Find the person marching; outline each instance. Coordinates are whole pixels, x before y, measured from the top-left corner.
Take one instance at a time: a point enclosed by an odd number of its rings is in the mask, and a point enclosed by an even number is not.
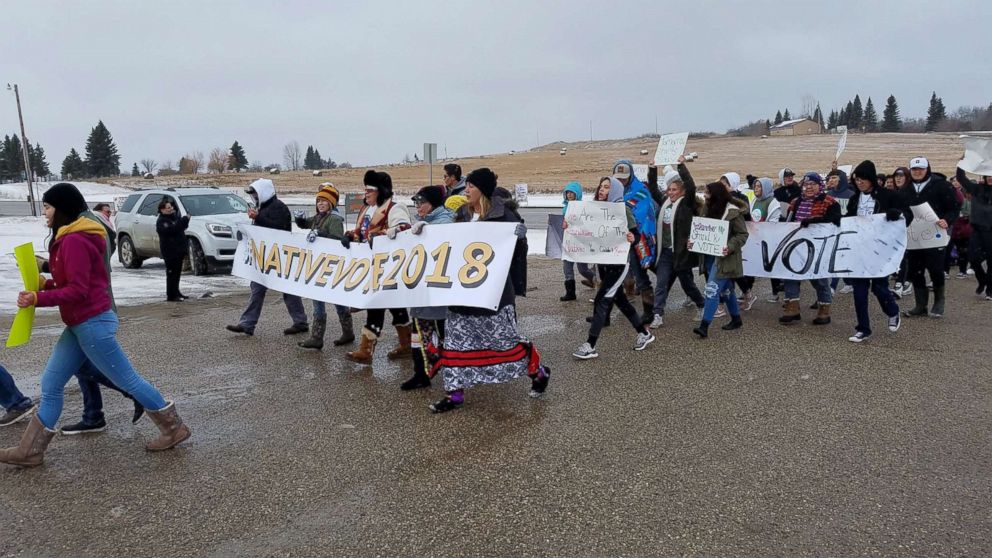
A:
[[[624,201],[631,210],[636,220],[640,237],[635,243],[629,254],[630,268],[629,272],[634,277],[636,287],[641,296],[644,313],[642,320],[645,326],[653,321],[654,301],[654,294],[648,270],[655,268],[657,258],[655,241],[657,233],[657,211],[650,190],[634,175],[632,163],[628,160],[620,160],[613,167],[612,176],[618,179],[624,187]]]
[[[730,222],[727,244],[721,257],[704,255],[702,267],[707,270],[707,282],[705,287],[706,299],[702,318],[698,327],[692,330],[701,338],[708,338],[709,327],[716,312],[718,304],[723,298],[732,321],[723,326],[722,330],[734,330],[742,327],[741,311],[734,287],[736,279],[744,276],[741,250],[749,237],[744,217],[747,208],[746,203],[734,197],[722,182],[713,182],[706,185],[706,202],[702,215],[708,218],[724,220]],[[688,248],[693,248],[690,241]]]
[[[344,220],[336,211],[339,199],[339,192],[330,181],[321,184],[315,200],[315,215],[307,218],[302,211],[296,214],[295,223],[302,229],[309,229],[308,241],[313,242],[317,237],[340,240],[344,237]],[[322,350],[326,331],[326,305],[324,301],[312,300],[313,322],[309,338],[298,343],[300,348]],[[339,305],[334,305],[341,327],[341,336],[333,341],[335,347],[351,343],[355,340],[352,316],[349,308]]]
[[[598,353],[595,347],[601,332],[615,305],[619,308],[637,333],[633,349],[640,352],[656,339],[644,324],[636,310],[627,298],[622,287],[631,264],[629,258],[625,265],[610,265],[598,264],[597,268],[600,276],[600,285],[594,299],[594,314],[586,342],[573,353],[574,358],[586,360],[598,357]],[[604,177],[601,181],[594,200],[615,203],[623,203],[623,185],[615,177]],[[639,237],[636,222],[630,208],[625,206],[627,218],[627,242],[634,243]]]
[[[521,337],[517,328],[515,296],[524,294],[526,279],[526,229],[512,201],[500,195],[495,195],[497,188],[497,175],[487,168],[479,168],[467,175],[465,192],[468,202],[457,211],[455,223],[482,222],[502,222],[517,223],[516,232],[517,240],[509,271],[497,310],[456,306],[450,307],[447,316],[444,345],[435,367],[442,375],[446,396],[429,406],[433,413],[443,413],[459,408],[464,404],[464,390],[478,385],[506,383],[527,374],[532,380],[530,396],[537,398],[545,393],[550,377],[551,368],[541,363],[540,356],[533,344]]]
[[[896,193],[879,186],[874,163],[870,159],[860,163],[853,171],[852,175],[857,190],[849,200],[846,213],[846,217],[863,216],[867,217],[876,214],[884,214],[889,221],[896,221],[905,215],[908,223],[912,219],[912,215],[902,203],[902,198]],[[857,322],[854,335],[849,338],[850,342],[860,343],[869,338],[872,333],[868,308],[868,298],[869,290],[874,294],[882,310],[888,318],[888,327],[890,332],[895,333],[901,326],[900,312],[894,294],[890,291],[887,277],[875,278],[846,278],[846,283],[852,286]]]
[[[576,300],[576,292],[575,269],[578,268],[579,274],[583,277],[582,284],[591,288],[595,286],[595,275],[586,263],[578,263],[568,260],[562,259],[564,279],[565,293],[559,300],[563,302]],[[563,192],[563,202],[562,215],[566,214],[569,201],[582,201],[582,188],[580,183],[572,181],[567,184]]]
[[[964,170],[959,167],[956,172],[956,178],[963,189],[971,196],[970,205],[970,224],[972,228],[972,232],[969,250],[970,260],[978,283],[978,287],[975,292],[980,295],[984,292],[986,300],[992,300],[992,176],[982,176],[977,183],[970,180]]]
[[[840,205],[830,196],[825,193],[825,184],[823,179],[817,172],[809,172],[804,177],[802,183],[802,195],[790,203],[783,218],[783,222],[799,222],[802,228],[819,223],[830,223],[839,226],[841,217]],[[832,320],[830,315],[832,296],[828,278],[808,280],[817,293],[818,316],[812,321],[813,325],[827,325]],[[784,283],[786,302],[784,314],[778,319],[781,324],[789,324],[800,320],[800,301],[801,281],[788,279]]]
[[[418,307],[409,309],[413,324],[413,332],[411,338],[411,355],[414,371],[413,376],[401,385],[401,390],[406,391],[430,387],[431,378],[428,372],[436,361],[444,339],[447,308],[443,307]],[[412,199],[415,205],[418,220],[411,226],[411,233],[419,236],[427,225],[449,224],[454,222],[454,213],[444,206],[444,186],[428,186],[420,189]]]
[[[158,206],[158,217],[156,223],[156,231],[159,237],[160,252],[166,266],[167,302],[180,302],[189,298],[181,293],[179,287],[183,263],[187,250],[187,241],[185,233],[190,219],[189,215],[181,216],[173,200],[168,197],[163,197]]]
[[[366,242],[371,245],[376,236],[385,235],[389,238],[395,238],[396,233],[410,228],[411,220],[407,208],[393,200],[392,180],[389,174],[369,169],[364,176],[365,194],[364,198],[365,204],[358,215],[355,228],[345,233],[341,241],[344,248],[349,248],[351,242]],[[372,363],[374,352],[385,322],[385,309],[368,309],[359,348],[344,355],[350,361],[367,365]],[[411,321],[406,308],[390,309],[399,342],[398,346],[387,353],[387,357],[392,360],[408,357],[412,354],[411,343]]]
[[[906,251],[901,262],[899,271],[895,275],[895,281],[892,291],[896,298],[899,299],[913,293],[912,284],[907,280],[908,272],[908,265],[909,251]],[[893,189],[901,198],[904,204],[908,195],[908,189],[910,173],[908,167],[898,167],[893,173],[892,177],[893,183]]]
[[[755,178],[752,188],[755,195],[750,203],[750,211],[751,219],[756,223],[773,222],[781,221],[782,203],[774,197],[774,188],[772,180],[766,177]],[[778,303],[780,294],[785,289],[782,280],[773,278],[770,280],[772,288],[772,295],[767,302]]]
[[[87,210],[83,195],[72,184],[60,183],[48,189],[43,196],[45,218],[51,232],[49,248],[52,278],[42,282],[39,291],[20,291],[16,304],[21,308],[57,306],[66,328],[57,342],[41,378],[41,401],[37,413],[32,417],[18,446],[0,450],[0,462],[25,467],[39,466],[43,463],[45,451],[56,433],[55,427],[62,410],[65,384],[79,369],[84,360],[88,359],[107,377],[141,403],[160,431],[160,436],[145,446],[150,452],[170,449],[189,438],[191,433],[178,414],[174,403],[166,401],[158,390],[136,372],[116,339],[118,320],[107,292],[109,277],[103,265],[106,232],[101,225],[80,215]]]
[[[36,410],[36,404],[19,390],[14,380],[7,370],[0,364],[0,407],[5,412],[0,419],[0,427],[5,427],[24,420],[28,420]]]

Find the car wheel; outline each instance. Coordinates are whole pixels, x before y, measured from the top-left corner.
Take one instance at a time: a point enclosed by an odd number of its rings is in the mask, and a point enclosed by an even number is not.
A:
[[[133,243],[129,236],[125,235],[122,235],[119,240],[118,253],[120,262],[126,269],[135,269],[140,268],[144,260],[138,256]]]
[[[208,274],[208,267],[206,259],[200,243],[196,238],[188,238],[188,259],[190,264],[190,268],[194,276],[200,276]]]

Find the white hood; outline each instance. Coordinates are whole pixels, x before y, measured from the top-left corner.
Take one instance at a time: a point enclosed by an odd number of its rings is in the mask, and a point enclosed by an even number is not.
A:
[[[740,177],[738,173],[734,172],[728,172],[721,176],[727,179],[733,191],[740,192],[747,190],[747,186],[745,182],[742,188]]]
[[[246,192],[254,191],[258,198],[259,205],[263,204],[275,197],[275,188],[274,184],[270,179],[260,178],[251,183]]]

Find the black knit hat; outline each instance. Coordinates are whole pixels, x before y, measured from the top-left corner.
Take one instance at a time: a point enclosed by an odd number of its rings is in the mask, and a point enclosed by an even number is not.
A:
[[[69,183],[57,183],[49,188],[42,196],[42,201],[47,204],[53,207],[60,213],[68,217],[73,219],[83,212],[88,210],[84,197],[74,185]]]
[[[852,173],[854,177],[870,181],[872,185],[877,185],[877,173],[876,168],[873,162],[869,160],[865,160],[859,164],[855,168]]]
[[[415,202],[425,202],[429,204],[434,208],[440,207],[444,202],[444,189],[440,186],[427,186],[420,189],[412,199]]]
[[[471,171],[466,178],[466,182],[470,183],[480,190],[486,197],[491,199],[497,186],[497,175],[488,168],[485,167]]]

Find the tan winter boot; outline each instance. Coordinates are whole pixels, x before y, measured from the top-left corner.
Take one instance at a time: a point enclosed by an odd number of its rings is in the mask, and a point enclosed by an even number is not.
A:
[[[831,313],[830,311],[831,305],[829,304],[820,303],[818,307],[818,313],[816,318],[811,322],[815,325],[825,325],[831,323]]]
[[[362,364],[371,364],[378,338],[373,332],[363,326],[360,345],[356,351],[347,352],[345,358],[350,361]]]
[[[398,338],[398,346],[387,353],[387,358],[391,360],[395,360],[403,358],[408,358],[412,354],[411,341],[411,328],[409,323],[408,325],[395,326]]]
[[[4,463],[24,467],[35,467],[41,465],[44,459],[44,453],[57,431],[45,428],[37,416],[32,416],[18,446],[0,450],[0,463]]]
[[[174,402],[167,402],[167,406],[159,411],[146,410],[149,417],[160,430],[160,436],[145,446],[146,450],[154,452],[171,449],[191,436],[191,431],[184,423],[177,413]]]
[[[779,319],[780,324],[787,324],[801,320],[800,313],[800,303],[798,299],[791,299],[786,301],[783,314]]]

